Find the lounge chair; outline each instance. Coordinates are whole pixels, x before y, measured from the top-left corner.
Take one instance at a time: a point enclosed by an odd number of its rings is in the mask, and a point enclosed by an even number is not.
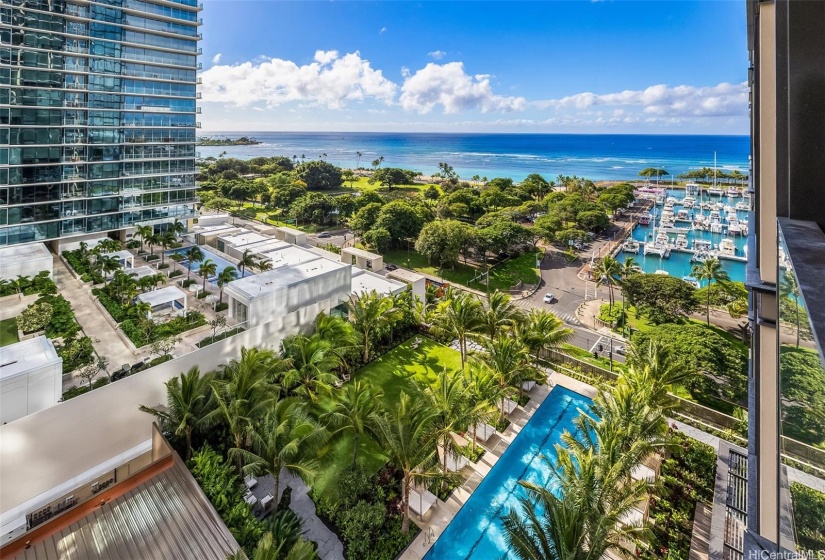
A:
[[[251,490],[252,489],[256,486],[258,482],[256,477],[252,476],[247,476],[244,481],[247,488]]]
[[[262,498],[260,503],[263,509],[266,510],[270,503],[273,501],[274,497],[272,494],[268,494]]]
[[[411,488],[409,492],[409,506],[412,511],[421,517],[436,503],[437,497],[427,490],[420,492]]]
[[[469,430],[471,435],[475,431],[475,436],[478,441],[486,442],[496,432],[495,428],[485,423],[480,423],[475,425],[474,429]]]

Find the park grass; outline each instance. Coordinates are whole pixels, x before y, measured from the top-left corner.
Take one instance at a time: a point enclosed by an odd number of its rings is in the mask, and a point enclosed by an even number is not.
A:
[[[362,368],[353,375],[353,380],[360,380],[374,390],[380,390],[383,394],[380,402],[384,408],[390,410],[396,407],[402,392],[413,393],[421,383],[434,383],[443,371],[454,372],[461,369],[460,352],[420,336],[421,342],[417,348],[411,348],[415,339],[410,339]],[[341,474],[352,464],[353,440],[349,436],[334,443],[320,461],[319,474],[313,484],[315,491],[321,496],[333,502],[337,499],[337,483]],[[357,464],[369,475],[376,473],[386,464],[387,458],[376,441],[368,436],[361,438]],[[319,405],[322,410],[330,410],[334,403],[331,398],[321,400]]]
[[[16,318],[11,318],[0,321],[0,347],[10,345],[19,342],[17,328]]]
[[[424,256],[413,250],[392,250],[384,253],[385,262],[389,262],[409,268],[425,274],[442,278],[447,282],[454,284],[459,284],[481,290],[487,289],[484,277],[478,277],[481,271],[479,268],[461,263],[456,263],[454,267],[441,269],[429,263]],[[489,289],[507,291],[521,280],[525,284],[539,284],[539,274],[535,264],[536,257],[534,253],[525,253],[491,269],[489,275]]]

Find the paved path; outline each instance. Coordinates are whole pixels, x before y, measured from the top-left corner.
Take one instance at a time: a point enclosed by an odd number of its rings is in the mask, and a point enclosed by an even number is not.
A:
[[[84,285],[73,277],[59,257],[54,256],[54,280],[58,287],[58,293],[64,296],[71,304],[77,320],[86,335],[92,339],[94,348],[98,355],[107,358],[110,371],[114,371],[122,365],[127,363],[131,364],[135,362],[135,356],[102,315],[100,310],[94,305],[90,288]]]
[[[41,297],[39,294],[28,295],[21,298],[19,295],[12,295],[0,298],[0,321],[18,316],[22,311],[35,302]]]

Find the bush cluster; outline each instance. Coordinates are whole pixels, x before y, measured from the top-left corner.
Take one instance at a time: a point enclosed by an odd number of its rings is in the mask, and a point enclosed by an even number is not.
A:
[[[180,334],[188,330],[202,326],[206,324],[204,316],[200,313],[195,311],[190,311],[186,317],[176,317],[169,321],[164,323],[156,324],[149,321],[145,321],[137,322],[132,319],[127,319],[122,322],[120,327],[124,333],[132,342],[135,346],[139,348],[160,339]]]
[[[38,294],[45,295],[55,294],[58,291],[56,285],[49,276],[48,271],[41,271],[35,276],[31,278],[27,276],[19,276],[13,280],[0,279],[0,297],[3,297],[17,294],[28,295]]]

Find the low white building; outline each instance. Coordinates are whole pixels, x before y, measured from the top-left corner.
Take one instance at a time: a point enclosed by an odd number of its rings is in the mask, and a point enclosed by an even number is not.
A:
[[[143,302],[147,303],[152,307],[147,317],[151,319],[163,316],[185,316],[187,309],[187,294],[180,289],[174,286],[169,286],[160,289],[144,293],[138,295],[138,299]]]
[[[227,285],[223,292],[228,296],[230,317],[241,323],[248,321],[248,327],[251,328],[293,313],[301,314],[305,309],[307,314],[312,314],[311,318],[300,318],[302,323],[307,319],[311,322],[319,311],[326,311],[347,300],[351,291],[351,267],[344,264],[319,257],[311,261],[275,269],[236,280]]]
[[[62,396],[62,359],[58,355],[51,341],[43,335],[0,348],[0,424],[4,424],[56,405]]]
[[[403,282],[409,286],[414,297],[422,301],[425,301],[426,295],[426,278],[419,274],[406,269],[398,268],[392,271],[386,270],[386,278]]]
[[[212,225],[195,227],[193,233],[196,245],[210,245],[214,246],[217,238],[223,236],[227,236],[247,231],[242,228],[224,223]]]
[[[379,254],[373,253],[353,247],[346,247],[341,250],[340,262],[355,266],[361,269],[377,272],[384,269],[383,256]]]
[[[269,260],[273,269],[282,268],[316,260],[322,257],[315,253],[306,249],[285,243],[285,246],[278,249],[256,254],[262,259]]]
[[[293,244],[302,245],[306,243],[307,238],[307,234],[303,231],[287,227],[277,227],[275,230],[275,237],[280,240],[286,241]]]
[[[408,289],[408,285],[402,282],[395,281],[374,273],[359,269],[353,269],[351,281],[351,294],[356,297],[364,293],[368,293],[374,291],[381,295],[396,295]]]
[[[12,280],[20,276],[33,277],[43,271],[48,271],[51,278],[53,274],[53,256],[44,243],[30,243],[32,244],[14,245],[0,248],[0,279]]]
[[[219,236],[216,240],[215,247],[220,251],[227,254],[236,259],[240,259],[248,245],[265,241],[271,240],[271,238],[252,231],[244,231],[233,235]]]

